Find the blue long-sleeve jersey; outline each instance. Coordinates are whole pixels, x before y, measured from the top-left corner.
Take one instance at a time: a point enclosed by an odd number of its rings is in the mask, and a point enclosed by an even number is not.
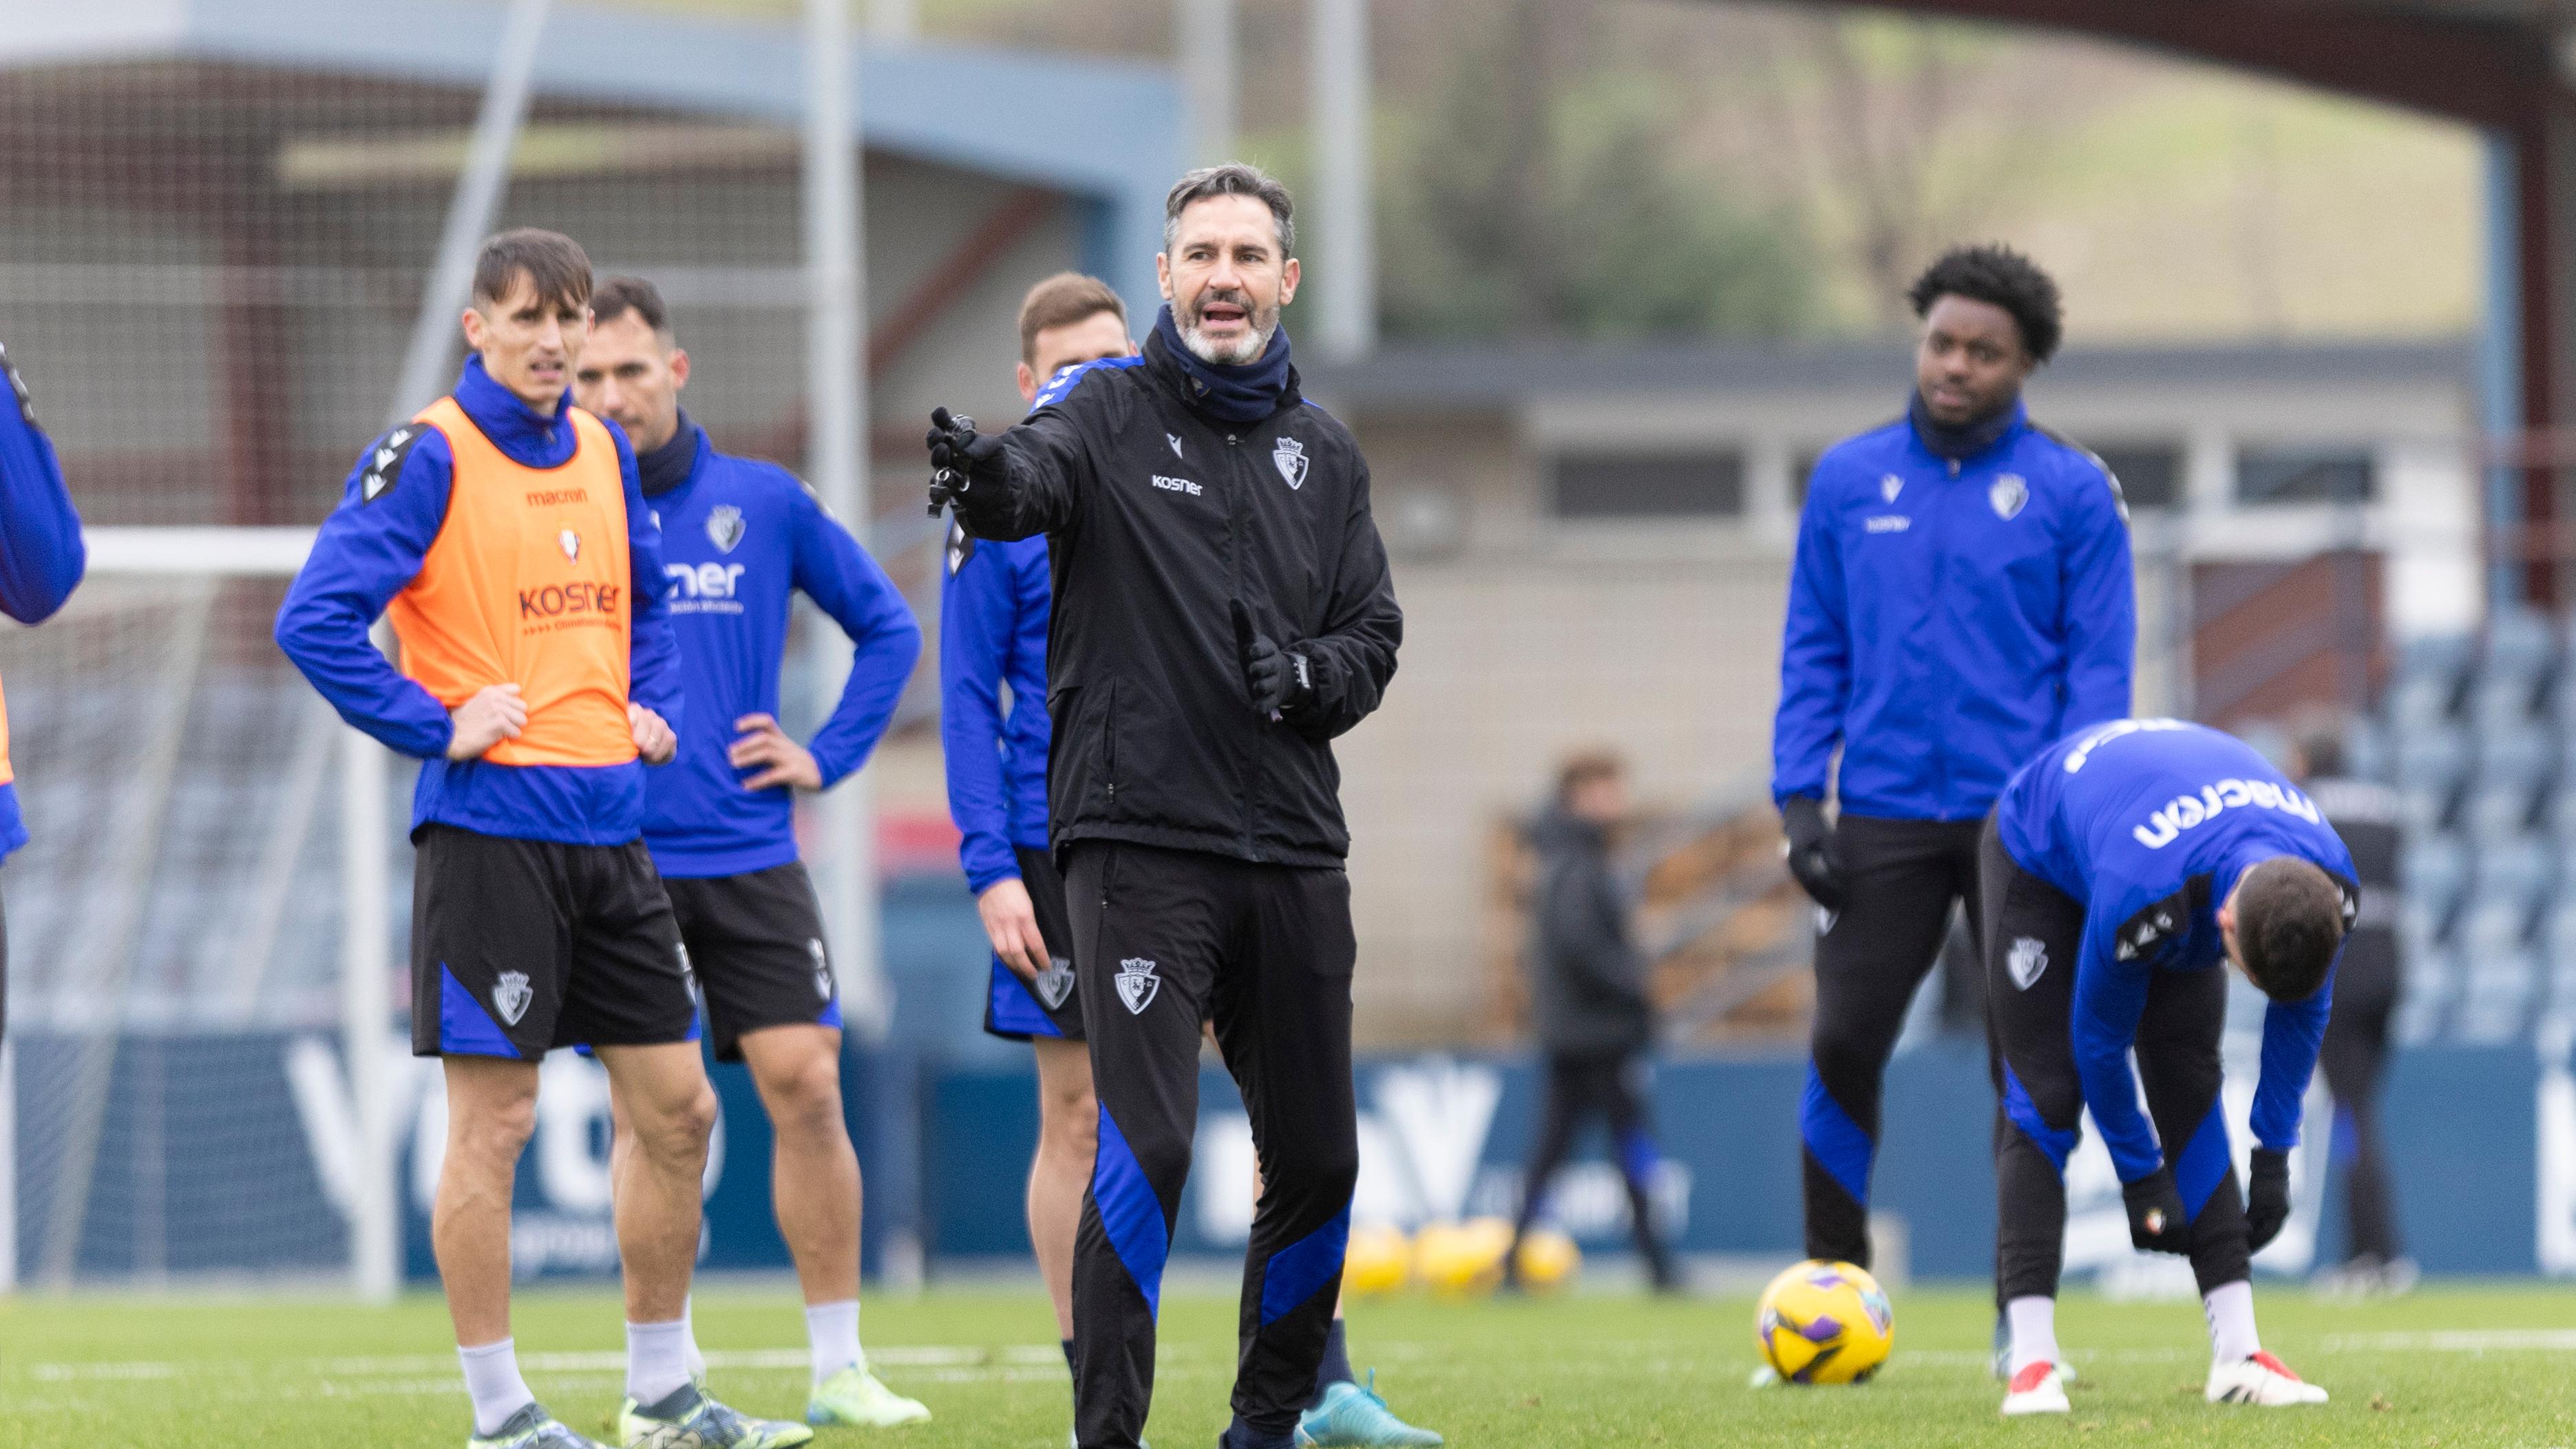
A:
[[[1837,445],[1816,464],[1800,523],[1788,600],[1774,741],[1774,800],[1824,795],[1835,746],[1842,746],[1838,796],[1845,811],[1881,818],[1956,820],[1982,817],[2016,766],[2069,731],[2129,714],[2135,626],[2130,545],[2116,482],[2095,457],[2029,424],[2019,404],[1998,439],[1957,462],[1933,453],[1907,417]]]
[[[1042,850],[1048,847],[1047,770],[1052,725],[1047,709],[1046,655],[1051,605],[1049,549],[1043,537],[1005,542],[971,539],[952,523],[941,607],[942,729],[951,817],[961,833],[961,863],[974,893],[1020,874],[1014,848]]]
[[[2075,977],[2070,1034],[2083,1094],[2123,1182],[2153,1173],[2165,1157],[2143,1109],[2129,1056],[2154,972],[2218,969],[2226,954],[2216,915],[2248,867],[2281,855],[2311,861],[2330,874],[2345,897],[2347,921],[2358,899],[2353,862],[2338,835],[2316,806],[2251,747],[2214,729],[2181,721],[2147,718],[2102,724],[2054,745],[2013,777],[1996,809],[1999,842],[2018,865],[2085,906],[2086,922]],[[2297,1144],[2302,1103],[2331,1011],[2332,977],[2306,1000],[2270,1003],[2262,1032],[2261,1067],[2250,1125],[2259,1144],[2283,1152]]]
[[[684,482],[647,500],[658,516],[688,717],[674,762],[650,776],[645,837],[662,875],[683,878],[727,876],[771,868],[797,859],[791,788],[744,789],[754,770],[737,769],[728,759],[738,719],[755,713],[776,717],[793,592],[802,591],[839,625],[855,644],[851,670],[835,710],[809,743],[826,789],[862,766],[886,729],[921,651],[920,629],[901,593],[875,561],[795,476],[771,463],[721,455],[693,424],[695,459]]]
[[[5,377],[7,396],[0,396],[0,611],[25,624],[37,624],[60,608],[84,576],[87,555],[80,520],[63,478],[53,444],[36,422],[30,393],[4,349],[0,347],[0,377]],[[0,860],[29,840],[13,782],[0,783]]]
[[[646,768],[638,761],[602,766],[520,765],[445,759],[453,728],[447,709],[425,689],[396,670],[368,637],[372,624],[418,573],[445,520],[454,472],[453,455],[438,428],[412,426],[401,445],[371,445],[347,480],[342,502],[324,523],[276,618],[278,645],[345,719],[391,748],[424,761],[414,794],[413,828],[437,822],[495,836],[590,845],[622,844],[639,838],[643,823]],[[644,503],[632,447],[616,424],[602,420],[615,443],[625,498],[632,607],[629,637],[629,699],[658,713],[678,732],[687,729],[658,532]],[[540,416],[491,378],[476,355],[469,358],[453,395],[473,424],[508,458],[530,468],[556,468],[571,462],[577,447],[568,394],[552,415]],[[401,454],[390,481],[373,472],[379,452]]]

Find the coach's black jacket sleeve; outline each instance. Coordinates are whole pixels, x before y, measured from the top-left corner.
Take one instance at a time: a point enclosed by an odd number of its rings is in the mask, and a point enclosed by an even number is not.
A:
[[[1311,692],[1283,715],[1285,722],[1309,738],[1327,741],[1348,731],[1377,708],[1396,667],[1396,654],[1402,638],[1402,615],[1396,603],[1386,554],[1370,508],[1368,473],[1364,462],[1358,464],[1350,514],[1344,530],[1324,632],[1293,646],[1310,661]]]
[[[1080,423],[1058,407],[1045,408],[1001,435],[1007,472],[1002,479],[976,482],[956,498],[956,515],[970,536],[1005,542],[1058,531],[1070,525],[1075,515],[1086,454]]]

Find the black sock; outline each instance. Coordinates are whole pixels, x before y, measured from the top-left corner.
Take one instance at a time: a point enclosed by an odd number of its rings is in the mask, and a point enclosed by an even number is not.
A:
[[[1345,1321],[1338,1317],[1331,1320],[1324,1352],[1319,1367],[1314,1404],[1320,1404],[1325,1389],[1332,1384],[1357,1380],[1347,1353]]]

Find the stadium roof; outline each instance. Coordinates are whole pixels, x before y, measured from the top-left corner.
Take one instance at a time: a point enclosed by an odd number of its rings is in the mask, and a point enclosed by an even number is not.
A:
[[[860,130],[868,147],[1073,192],[1095,203],[1085,264],[1113,280],[1134,306],[1152,301],[1163,192],[1181,167],[1182,109],[1178,84],[1164,68],[1094,59],[1058,60],[984,48],[922,44],[863,47],[858,62]],[[0,0],[0,70],[52,65],[188,60],[281,68],[475,89],[484,84],[503,32],[504,6],[472,0],[369,0],[363,5],[276,0]],[[537,95],[795,125],[802,117],[800,36],[791,24],[649,10],[557,4],[548,20],[548,36],[572,39],[545,47],[534,71]]]

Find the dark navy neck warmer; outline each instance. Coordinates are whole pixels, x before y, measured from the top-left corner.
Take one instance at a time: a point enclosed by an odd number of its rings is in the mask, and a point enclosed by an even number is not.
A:
[[[1228,422],[1248,424],[1264,420],[1280,409],[1292,386],[1290,341],[1284,326],[1275,331],[1261,358],[1238,367],[1207,363],[1189,350],[1167,304],[1157,316],[1153,338],[1186,379],[1190,403],[1212,416]]]
[[[686,483],[694,466],[700,442],[700,432],[682,409],[673,436],[661,446],[637,456],[641,491],[648,497],[664,494]]]
[[[1914,430],[1927,449],[1937,456],[1955,462],[1964,461],[1985,451],[2003,437],[2022,417],[2019,397],[1985,418],[1955,427],[1942,424],[1933,419],[1918,390],[1910,398],[1908,412]]]

